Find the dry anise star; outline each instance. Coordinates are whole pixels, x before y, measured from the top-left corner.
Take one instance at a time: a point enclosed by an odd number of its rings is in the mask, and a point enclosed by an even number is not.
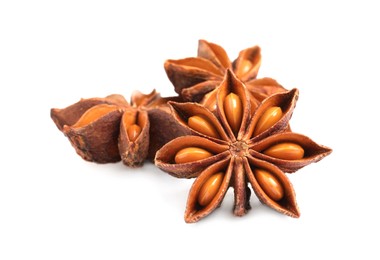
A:
[[[156,151],[163,145],[174,138],[183,135],[188,134],[188,130],[177,124],[171,115],[170,110],[167,104],[169,100],[178,100],[178,97],[162,98],[154,89],[150,94],[143,94],[136,90],[132,95],[130,104],[128,103],[122,95],[111,95],[104,98],[96,98],[82,99],[78,102],[63,109],[59,109],[55,108],[51,109],[51,117],[57,126],[69,139],[78,154],[85,160],[100,163],[116,162],[122,160],[125,165],[132,167],[141,166],[145,159],[153,159]],[[171,128],[171,131],[166,131],[167,128]]]
[[[219,45],[203,40],[199,40],[198,51],[198,57],[193,57],[176,60],[167,60],[164,65],[165,70],[169,79],[175,87],[175,91],[186,101],[199,102],[212,110],[215,108],[215,103],[211,102],[215,99],[216,92],[225,75],[227,69],[232,70],[237,77],[245,84],[249,91],[252,106],[256,107],[263,99],[275,93],[287,91],[278,82],[271,78],[266,78],[256,79],[261,62],[261,51],[259,47],[255,46],[242,50],[234,61],[231,62],[225,50]]]
[[[298,90],[294,89],[287,92],[275,94],[264,100],[256,110],[252,113],[247,91],[243,83],[239,80],[228,70],[226,76],[218,90],[217,97],[217,115],[197,103],[182,103],[170,102],[175,118],[183,125],[191,130],[195,135],[176,138],[161,148],[156,154],[155,163],[161,169],[176,177],[183,178],[189,178],[196,177],[189,193],[185,214],[185,222],[195,222],[208,215],[220,205],[229,187],[234,187],[234,214],[240,216],[244,215],[250,207],[249,202],[250,194],[249,183],[261,202],[282,213],[294,217],[299,217],[299,211],[295,198],[293,187],[284,172],[293,172],[311,163],[316,162],[331,153],[332,149],[317,144],[309,138],[303,135],[286,131],[287,126],[290,119],[298,97]]]

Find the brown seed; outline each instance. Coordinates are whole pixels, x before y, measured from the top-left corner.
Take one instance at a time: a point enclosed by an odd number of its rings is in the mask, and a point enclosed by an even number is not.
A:
[[[201,116],[195,115],[197,116],[193,116],[189,117],[188,122],[189,127],[203,134],[216,138],[220,138],[220,137],[217,131],[213,125],[205,118],[202,116]]]
[[[284,195],[284,190],[281,184],[277,179],[277,178],[267,171],[262,169],[254,169],[254,174],[260,186],[268,197],[275,201],[278,201],[282,199]]]
[[[127,111],[129,110],[125,111],[122,118],[123,122],[122,122],[124,126],[126,126],[127,127],[136,123],[136,112],[134,111]]]
[[[272,146],[265,150],[263,153],[269,156],[274,157],[279,159],[290,160],[295,160],[302,159],[304,155],[304,149],[299,145],[295,143],[285,142],[284,143],[280,143]]]
[[[127,129],[127,132],[129,140],[132,142],[134,142],[140,134],[142,130],[140,126],[136,124],[134,124],[130,125]]]
[[[282,111],[280,107],[270,107],[265,111],[258,121],[255,128],[253,136],[256,136],[268,129],[280,120],[282,116]]]
[[[99,104],[99,105],[92,107],[85,112],[75,124],[73,127],[82,127],[87,125],[93,122],[99,118],[107,114],[108,113],[118,109],[118,107],[113,105],[103,104]]]
[[[216,92],[214,91],[207,93],[204,97],[200,103],[212,112],[214,113],[215,112],[217,107],[216,98]]]
[[[223,177],[224,177],[224,173],[222,172],[218,172],[210,177],[207,181],[203,183],[202,187],[200,189],[198,196],[198,202],[202,207],[206,206],[210,203],[217,193],[222,183]]]
[[[243,108],[241,100],[239,96],[232,92],[226,96],[224,100],[224,109],[226,116],[228,122],[231,128],[235,135],[237,134],[240,128],[242,120],[243,114]]]
[[[252,67],[252,62],[246,59],[242,60],[241,60],[239,65],[239,69],[240,70],[236,71],[236,75],[239,77],[241,77],[245,75]]]
[[[213,154],[204,149],[196,147],[186,147],[188,148],[184,148],[177,152],[177,153],[175,156],[175,163],[179,164],[191,162],[204,159],[212,156]]]

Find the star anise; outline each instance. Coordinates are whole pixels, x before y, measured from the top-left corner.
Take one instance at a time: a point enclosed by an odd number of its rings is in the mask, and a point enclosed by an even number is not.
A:
[[[167,104],[167,101],[180,101],[175,97],[163,98],[154,90],[149,94],[143,94],[136,90],[132,95],[130,104],[122,95],[111,95],[104,98],[96,98],[82,99],[78,102],[63,109],[59,109],[55,108],[51,109],[51,117],[57,126],[68,138],[78,154],[85,160],[100,163],[116,162],[122,160],[125,165],[132,167],[141,166],[146,158],[153,160],[156,151],[164,144],[176,137],[183,135],[188,134],[188,130],[178,124],[171,115],[170,109]],[[167,131],[168,127],[172,130]]]
[[[293,89],[286,92],[274,94],[264,100],[252,114],[250,98],[245,85],[228,69],[226,75],[217,92],[216,115],[200,104],[170,102],[175,118],[185,127],[191,130],[195,134],[177,138],[162,147],[156,154],[155,163],[161,169],[176,177],[183,178],[196,178],[190,190],[185,213],[185,222],[195,222],[208,215],[220,205],[230,186],[234,188],[234,214],[238,216],[244,215],[250,207],[249,199],[251,193],[248,183],[262,203],[286,215],[293,217],[299,217],[300,213],[297,205],[293,188],[284,172],[294,172],[312,162],[316,162],[331,153],[331,149],[316,143],[309,138],[303,135],[287,131],[288,122],[292,115],[298,96],[298,89]]]
[[[255,46],[242,50],[234,61],[231,62],[225,50],[219,45],[203,40],[199,40],[198,49],[198,57],[191,57],[177,60],[169,59],[163,64],[168,77],[174,86],[177,93],[186,101],[199,102],[212,110],[215,109],[215,103],[211,102],[215,99],[216,92],[225,75],[227,69],[232,70],[237,77],[245,84],[248,89],[252,106],[256,106],[265,98],[275,93],[287,91],[275,80],[271,78],[256,78],[261,64],[261,50],[259,46]]]

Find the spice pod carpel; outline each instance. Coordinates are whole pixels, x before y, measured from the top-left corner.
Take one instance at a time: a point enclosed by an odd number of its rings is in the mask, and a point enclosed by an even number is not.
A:
[[[245,87],[242,82],[238,80],[231,70],[227,70],[225,78],[219,87],[217,98],[217,113],[221,120],[226,132],[229,136],[230,140],[234,141],[237,139],[241,139],[241,137],[244,133],[250,113],[251,105],[250,107],[249,95]]]
[[[262,203],[282,213],[292,217],[299,217],[300,213],[296,202],[295,193],[292,185],[286,175],[278,168],[274,165],[252,157],[248,157],[244,164],[249,181],[256,195]]]
[[[121,120],[120,129],[120,133],[118,142],[119,150],[122,160],[124,164],[130,167],[138,167],[142,165],[148,154],[149,145],[150,137],[149,133],[150,125],[147,112],[146,111],[132,110],[132,109],[125,112]]]
[[[218,144],[210,140],[197,136],[187,136],[174,139],[164,146],[156,153],[155,162],[158,167],[176,177],[189,178],[197,176],[198,172],[202,170],[206,167],[229,156],[228,147],[227,145]],[[176,163],[176,157],[180,153],[184,153],[185,159]],[[198,157],[199,153],[206,154],[206,151],[210,156]],[[194,154],[190,154],[193,150]]]
[[[173,117],[180,123],[185,127],[189,128],[192,132],[198,134],[202,136],[207,136],[216,142],[220,142],[220,140],[228,140],[228,136],[226,135],[224,130],[215,115],[203,106],[196,103],[185,103],[169,102],[173,112]]]
[[[311,163],[317,162],[332,152],[331,148],[318,144],[307,136],[292,132],[283,132],[266,138],[263,140],[256,143],[252,144],[250,152],[252,156],[259,158],[277,165],[280,169],[286,172],[291,173]],[[292,152],[299,155],[303,153],[303,157],[293,158],[287,158],[286,153],[287,153],[286,149],[281,150],[281,144],[292,144],[293,148]],[[274,154],[269,152],[273,147],[277,147],[277,153],[285,153],[281,156],[273,156]]]
[[[232,63],[233,70],[239,79],[245,82],[256,78],[260,67],[261,65],[261,50],[259,46],[254,46],[241,51],[240,52],[237,59]]]
[[[209,214],[220,205],[229,187],[230,180],[232,175],[233,163],[228,159],[224,159],[216,163],[205,169],[194,182],[189,193],[185,214],[185,220],[187,223],[191,223],[195,222]]]
[[[280,132],[286,131],[289,126],[289,121],[292,115],[296,102],[298,98],[298,89],[293,89],[287,92],[275,94],[268,98],[264,100],[254,113],[252,118],[252,122],[250,122],[250,126],[247,130],[247,138],[251,139],[251,143],[257,142],[257,141]]]
[[[89,109],[82,115],[76,123],[70,126],[65,124],[63,127],[63,132],[69,139],[76,151],[83,159],[100,163],[116,162],[121,160],[120,159],[117,142],[117,138],[119,133],[120,121],[123,111],[115,105],[101,104]]]

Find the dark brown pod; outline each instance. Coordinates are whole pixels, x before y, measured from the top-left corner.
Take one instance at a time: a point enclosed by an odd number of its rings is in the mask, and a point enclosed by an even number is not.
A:
[[[66,125],[63,126],[63,132],[69,139],[78,154],[85,160],[100,163],[107,163],[120,161],[120,155],[119,155],[117,139],[119,133],[120,121],[123,112],[116,106],[112,105],[103,104],[101,105],[95,106],[88,110],[81,117],[75,124],[70,126]],[[105,110],[102,112],[98,113],[99,110]]]
[[[57,127],[67,135],[80,156],[87,160],[102,163],[118,161],[122,159],[124,164],[130,167],[136,167],[141,166],[146,159],[153,160],[156,151],[169,141],[176,137],[188,134],[191,132],[182,126],[174,120],[167,102],[172,101],[180,102],[182,100],[177,97],[169,97],[163,98],[154,90],[150,93],[146,95],[136,90],[132,95],[130,105],[122,95],[115,94],[102,98],[83,99],[76,103],[64,109],[51,109],[51,116]],[[111,105],[118,113],[106,113],[105,108]]]
[[[166,61],[164,65],[165,70],[169,79],[172,83],[177,93],[186,101],[208,103],[203,99],[207,99],[206,95],[216,89],[223,80],[227,70],[231,70],[242,82],[248,86],[248,90],[253,92],[252,99],[256,107],[260,101],[274,93],[286,91],[282,86],[274,81],[266,80],[255,82],[261,63],[261,50],[259,46],[254,46],[240,51],[238,56],[232,63],[225,50],[220,46],[202,39],[198,43],[198,56],[176,60],[171,59]]]
[[[179,123],[191,129],[196,136],[186,136],[175,139],[165,145],[157,152],[155,163],[161,169],[176,177],[185,178],[196,178],[190,191],[185,212],[185,222],[192,223],[198,221],[208,215],[220,205],[229,186],[234,189],[234,200],[233,213],[237,216],[244,216],[251,207],[249,202],[252,189],[261,202],[279,212],[292,217],[299,217],[300,213],[295,198],[295,194],[292,186],[284,171],[294,171],[311,163],[321,159],[330,153],[331,149],[316,144],[307,137],[289,132],[289,122],[299,94],[297,89],[274,94],[267,98],[257,107],[252,104],[249,92],[244,84],[236,77],[232,71],[227,70],[224,80],[213,94],[216,99],[216,107],[214,112],[195,103],[186,103],[182,104],[170,103],[173,109],[174,117]],[[199,116],[195,121],[189,124],[190,119],[194,116]]]
[[[140,111],[126,110],[121,118],[120,129],[120,133],[118,142],[119,152],[122,160],[124,164],[130,167],[138,167],[142,165],[146,158],[148,154],[149,144],[149,134],[150,124],[147,112],[145,111]],[[131,131],[128,130],[135,126],[139,127],[139,132],[131,136]]]

